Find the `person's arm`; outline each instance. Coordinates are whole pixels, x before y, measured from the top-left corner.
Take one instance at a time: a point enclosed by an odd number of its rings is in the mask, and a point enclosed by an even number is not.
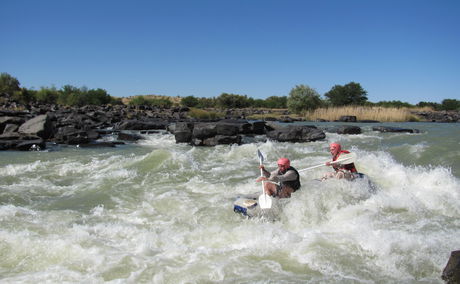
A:
[[[261,165],[260,168],[261,170],[262,168],[263,176],[267,178],[270,177],[271,173],[270,175],[270,172],[265,169],[264,165]]]
[[[286,174],[280,175],[279,174],[278,176],[277,171],[272,172],[272,174],[269,179],[270,180],[277,182],[292,181],[293,181],[297,179],[297,175],[295,171],[291,170],[290,170],[285,173]]]
[[[257,182],[264,181],[262,180],[267,180],[270,176],[271,175],[270,172],[269,172],[265,169],[264,165],[260,165],[259,167],[262,171],[263,176],[257,178],[256,181]]]

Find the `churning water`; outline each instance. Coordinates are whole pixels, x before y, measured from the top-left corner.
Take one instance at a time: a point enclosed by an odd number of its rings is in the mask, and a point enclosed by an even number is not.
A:
[[[343,283],[442,283],[440,276],[452,250],[460,250],[460,129],[458,124],[409,123],[389,125],[423,130],[418,134],[373,132],[370,125],[362,125],[364,132],[360,135],[327,134],[327,140],[310,143],[285,143],[257,141],[251,144],[202,148],[175,143],[171,134],[154,134],[138,144],[101,149],[66,147],[44,152],[0,152],[0,283],[74,282],[97,283]],[[233,212],[233,201],[237,195],[262,192],[255,180],[259,174],[257,148],[265,154],[267,168],[274,169],[278,157],[285,156],[292,160],[292,165],[299,169],[323,163],[329,159],[328,143],[336,141],[358,155],[357,168],[368,176],[378,189],[372,193],[367,182],[349,182],[340,180],[316,181],[328,168],[318,168],[301,173],[302,187],[291,199],[281,200],[276,220],[247,219]]]

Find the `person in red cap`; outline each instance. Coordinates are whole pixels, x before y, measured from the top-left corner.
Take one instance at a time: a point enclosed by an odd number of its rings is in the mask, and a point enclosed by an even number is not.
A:
[[[346,164],[341,164],[337,163],[333,164],[327,161],[326,166],[332,166],[335,172],[330,172],[323,175],[322,181],[328,178],[332,178],[334,177],[340,179],[345,178],[350,180],[354,179],[356,174],[358,173],[354,163]],[[338,143],[332,143],[329,145],[329,149],[332,156],[332,161],[339,160],[340,154],[345,153],[347,154],[351,152],[342,149],[341,145]]]
[[[264,165],[259,165],[263,172],[263,176],[259,177],[255,182],[265,181],[269,181],[264,183],[264,189],[267,194],[271,196],[282,198],[289,198],[292,192],[294,192],[300,188],[300,177],[298,171],[294,167],[290,166],[290,160],[286,158],[280,158],[277,163],[279,169],[270,172],[265,169]]]

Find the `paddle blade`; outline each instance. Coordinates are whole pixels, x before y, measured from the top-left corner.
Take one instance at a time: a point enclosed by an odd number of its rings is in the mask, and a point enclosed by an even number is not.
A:
[[[265,194],[261,194],[263,195],[260,195],[258,201],[259,201],[259,205],[261,209],[268,209],[272,207],[272,199],[269,195]]]
[[[257,150],[257,154],[259,158],[259,159],[261,165],[264,161],[264,157],[262,153],[261,154],[260,150]]]

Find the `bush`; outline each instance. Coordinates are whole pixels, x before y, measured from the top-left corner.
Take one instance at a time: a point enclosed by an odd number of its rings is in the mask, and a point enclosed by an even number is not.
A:
[[[203,97],[198,99],[198,105],[197,103],[196,107],[201,108],[212,108],[216,107],[216,99],[214,98],[209,98]]]
[[[182,98],[180,104],[183,106],[190,107],[194,107],[198,105],[199,104],[199,100],[193,96],[189,96]]]
[[[35,95],[36,99],[37,102],[45,104],[55,104],[57,103],[57,99],[59,95],[59,92],[54,87],[50,88],[43,87],[38,91],[37,91]]]
[[[143,105],[146,106],[153,106],[165,108],[169,108],[174,104],[168,99],[156,99],[154,98],[150,99],[143,96],[138,96],[129,101],[129,105],[139,106]]]
[[[245,95],[230,94],[226,93],[222,93],[216,100],[217,106],[224,109],[233,108],[244,108],[249,106],[249,102],[247,96]]]

